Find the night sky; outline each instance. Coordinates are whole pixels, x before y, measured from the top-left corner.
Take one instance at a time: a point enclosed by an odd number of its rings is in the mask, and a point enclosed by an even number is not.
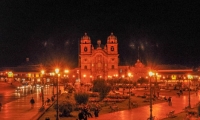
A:
[[[200,33],[200,19],[199,4],[198,0],[166,0],[164,3],[162,0],[143,2],[127,2],[124,0],[112,0],[108,1],[102,0],[79,0],[25,0],[0,0],[0,67],[11,66],[17,66],[23,64],[28,57],[33,64],[41,63],[52,66],[59,64],[60,65],[65,65],[72,68],[77,67],[78,61],[78,42],[85,32],[90,36],[93,44],[96,45],[99,38],[102,42],[102,44],[106,44],[107,38],[112,31],[118,39],[120,65],[133,65],[138,58],[146,65],[150,62],[158,64],[179,64],[191,67],[196,67],[200,65],[200,47],[199,43]]]

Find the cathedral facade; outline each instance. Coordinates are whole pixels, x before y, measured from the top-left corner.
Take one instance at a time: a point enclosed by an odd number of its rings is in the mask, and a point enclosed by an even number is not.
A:
[[[110,77],[114,75],[117,76],[118,74],[118,65],[119,64],[118,43],[117,38],[112,32],[111,35],[107,37],[107,41],[106,45],[102,45],[101,42],[101,40],[97,40],[97,46],[95,47],[91,44],[91,40],[89,36],[88,36],[86,32],[85,35],[81,38],[80,43],[80,47],[79,62],[80,68],[78,72],[80,73],[79,77],[82,82],[90,82],[95,79],[100,78],[107,80]]]

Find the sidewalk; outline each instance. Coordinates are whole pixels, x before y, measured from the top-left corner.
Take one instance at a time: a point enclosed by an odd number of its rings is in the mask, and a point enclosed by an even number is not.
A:
[[[39,95],[39,92],[31,94],[30,94],[26,96],[11,102],[4,104],[1,111],[0,112],[0,120],[14,120],[12,119],[19,120],[37,120],[37,119],[42,113],[43,112],[39,112],[39,109],[42,105],[42,101]],[[45,101],[47,97],[50,98],[51,98],[52,94],[44,90],[44,99]],[[33,97],[35,101],[35,103],[34,108],[31,108],[30,99]],[[45,106],[45,109],[49,107],[47,106]]]

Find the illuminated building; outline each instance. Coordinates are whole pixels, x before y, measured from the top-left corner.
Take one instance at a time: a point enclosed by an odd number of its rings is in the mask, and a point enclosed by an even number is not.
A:
[[[90,82],[92,77],[92,79],[95,79],[100,78],[105,79],[107,80],[109,76],[113,76],[117,77],[118,75],[118,62],[119,64],[118,55],[119,57],[118,50],[118,44],[117,37],[113,35],[113,33],[112,32],[110,36],[108,36],[106,45],[103,46],[101,43],[101,40],[97,40],[97,46],[95,47],[91,44],[91,40],[89,36],[85,33],[85,35],[81,38],[80,45],[79,63],[80,65],[80,78],[82,81],[83,82]]]

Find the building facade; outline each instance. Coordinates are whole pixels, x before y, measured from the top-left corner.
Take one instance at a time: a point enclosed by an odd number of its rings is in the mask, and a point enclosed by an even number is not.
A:
[[[118,44],[117,37],[113,35],[113,33],[112,32],[110,36],[108,36],[106,45],[102,45],[101,42],[101,40],[97,40],[97,46],[95,47],[91,44],[91,40],[89,36],[88,36],[86,32],[85,35],[81,38],[80,43],[80,52],[79,56],[80,72],[80,80],[83,80],[80,82],[88,83],[86,82],[91,82],[91,80],[99,78],[102,78],[107,80],[110,77],[114,75],[118,75],[118,68],[119,60],[118,55],[119,57],[118,50]]]

